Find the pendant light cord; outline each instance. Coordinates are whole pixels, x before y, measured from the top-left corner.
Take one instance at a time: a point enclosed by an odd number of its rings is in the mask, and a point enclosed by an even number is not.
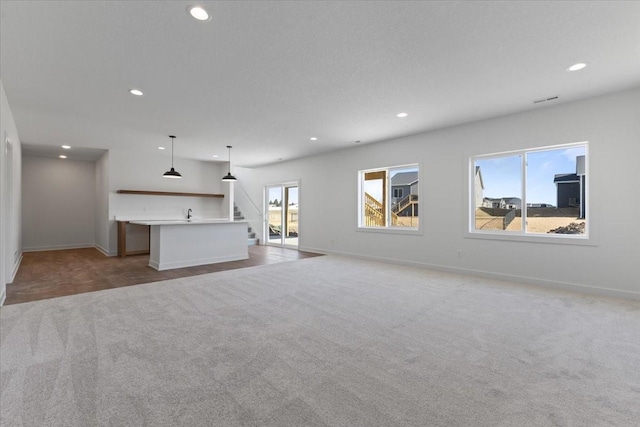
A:
[[[171,166],[173,170],[174,167],[174,144],[175,136],[171,136],[170,134],[170,137],[172,141],[172,162]]]

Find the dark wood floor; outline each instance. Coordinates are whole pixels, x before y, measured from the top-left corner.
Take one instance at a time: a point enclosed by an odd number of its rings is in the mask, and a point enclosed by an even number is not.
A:
[[[5,305],[21,303],[82,293],[190,276],[214,272],[282,262],[318,256],[318,254],[271,246],[249,246],[249,259],[245,260],[162,271],[158,271],[148,266],[149,255],[130,256],[125,258],[107,257],[94,248],[24,253],[19,270],[13,283],[7,285],[7,294]]]

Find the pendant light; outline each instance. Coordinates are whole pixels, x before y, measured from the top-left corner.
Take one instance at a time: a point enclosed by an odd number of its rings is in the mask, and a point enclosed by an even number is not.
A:
[[[238,180],[231,174],[230,169],[231,171],[231,150],[232,146],[227,146],[229,153],[229,171],[227,175],[222,178],[222,181],[228,181],[232,182]]]
[[[176,137],[177,136],[169,135],[171,139],[172,143],[172,158],[171,169],[163,174],[164,179],[165,178],[182,178],[182,175],[174,169],[173,165],[173,161],[174,141]]]

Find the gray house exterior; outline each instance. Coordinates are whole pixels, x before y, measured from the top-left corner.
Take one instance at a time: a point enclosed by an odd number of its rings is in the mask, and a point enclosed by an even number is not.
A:
[[[394,206],[401,202],[408,197],[411,196],[415,199],[417,199],[418,193],[418,171],[412,172],[401,172],[394,175],[391,179],[391,206]],[[417,202],[413,208],[415,215],[418,215],[418,206]],[[398,216],[403,214],[410,215],[410,211],[408,209],[406,213],[404,211],[398,212]]]
[[[501,201],[500,208],[507,209],[521,209],[522,207],[522,201],[520,198],[516,197],[503,197]]]
[[[506,209],[521,209],[522,205],[522,201],[520,198],[514,197],[492,198],[486,197],[483,199],[482,206],[484,207]]]
[[[576,159],[576,173],[555,174],[554,181],[557,191],[557,208],[565,208],[580,207],[580,217],[584,218],[585,216],[583,200],[585,199],[586,191],[586,181],[585,156],[578,156]]]
[[[580,188],[580,177],[574,173],[569,174],[556,174],[554,178],[554,182],[557,188],[557,207],[561,208],[578,207],[581,203],[582,198]]]

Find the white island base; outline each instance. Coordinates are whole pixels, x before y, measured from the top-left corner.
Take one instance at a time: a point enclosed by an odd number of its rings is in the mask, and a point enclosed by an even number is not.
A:
[[[131,223],[150,226],[150,251],[149,266],[159,271],[164,270],[194,266],[240,260],[248,259],[247,223],[243,221],[213,220],[169,221],[131,221]]]

